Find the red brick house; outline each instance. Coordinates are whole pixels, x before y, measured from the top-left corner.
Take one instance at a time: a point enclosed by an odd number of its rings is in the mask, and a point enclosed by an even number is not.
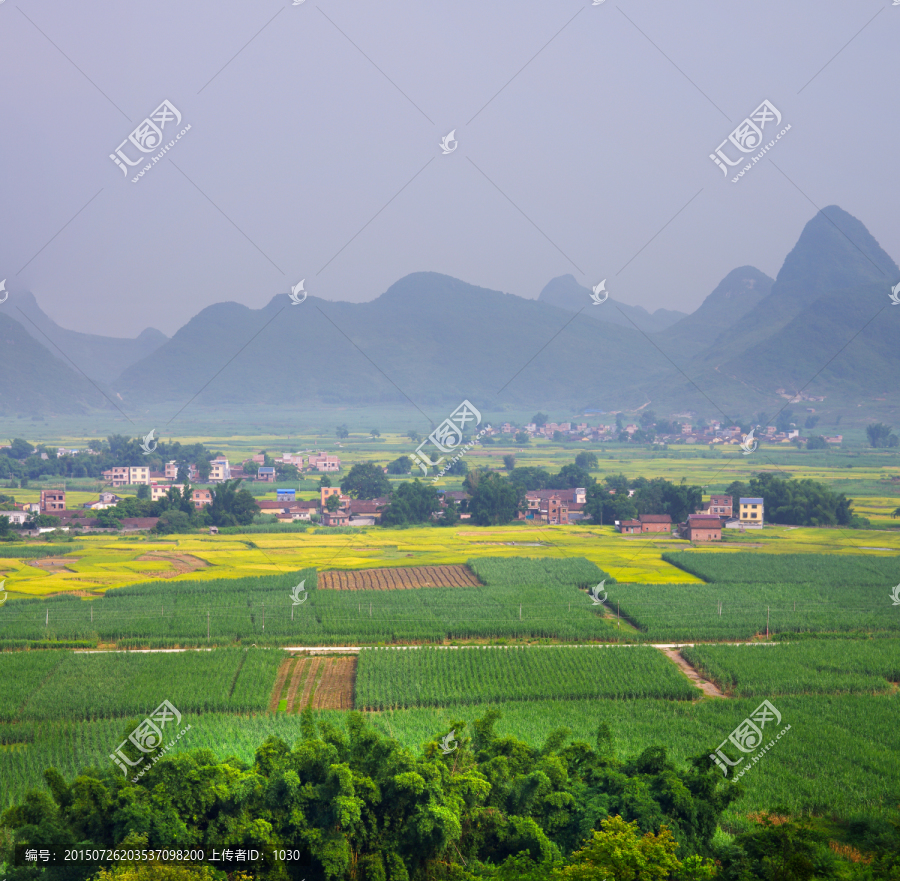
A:
[[[666,514],[660,515],[640,515],[641,533],[671,533],[672,522],[670,515]]]
[[[620,533],[625,534],[633,534],[642,532],[640,520],[625,520],[619,522],[618,528]]]
[[[710,497],[710,501],[704,513],[713,514],[723,517],[730,518],[733,516],[733,498],[729,495],[714,495]]]
[[[58,512],[66,510],[66,492],[63,490],[41,490],[40,495],[40,514],[58,514]]]
[[[689,516],[687,523],[682,529],[682,536],[691,541],[720,541],[722,536],[722,522],[718,514],[694,514]]]
[[[346,510],[340,509],[333,512],[323,511],[322,516],[322,523],[326,526],[347,526],[349,522],[349,516]]]

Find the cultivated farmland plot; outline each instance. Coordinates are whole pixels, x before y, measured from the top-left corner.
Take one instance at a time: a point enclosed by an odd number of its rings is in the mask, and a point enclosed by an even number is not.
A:
[[[22,720],[81,720],[146,715],[167,699],[183,712],[243,712],[265,709],[281,656],[280,651],[250,648],[165,654],[36,652],[0,654],[0,682],[7,683],[21,673],[30,690],[23,696],[23,688],[10,689],[8,684],[3,685],[3,718]]]
[[[479,586],[479,581],[473,574],[472,570],[465,566],[422,566],[359,570],[336,570],[319,573],[319,589],[348,590],[385,590],[408,589],[427,587],[448,587]]]
[[[457,649],[430,648],[414,649],[364,649],[359,656],[356,690],[356,707],[364,709],[384,709],[390,707],[438,706],[511,700],[654,697],[690,700],[701,696],[679,670],[656,649],[637,647],[465,647]]]
[[[900,679],[900,639],[873,639],[869,640],[813,640],[780,645],[721,646],[707,645],[682,648],[681,653],[700,673],[716,682],[725,692],[743,697],[780,695],[784,694],[865,693],[893,692]]]
[[[554,638],[577,641],[617,638],[600,608],[593,608],[581,587],[613,579],[587,560],[516,560],[476,561],[471,566],[485,586],[401,591],[348,591],[318,590],[315,570],[256,578],[141,583],[107,593],[102,599],[87,602],[67,596],[43,600],[23,600],[0,608],[0,639],[13,648],[16,640],[67,639],[98,639],[127,646],[203,645],[241,640],[261,644],[327,645],[478,638]],[[306,599],[295,606],[291,589],[303,580]]]

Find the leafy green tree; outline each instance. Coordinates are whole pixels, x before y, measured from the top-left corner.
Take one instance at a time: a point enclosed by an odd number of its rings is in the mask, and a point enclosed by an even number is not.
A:
[[[806,418],[804,425],[805,428],[810,429],[814,428],[820,420],[821,417],[817,415],[811,415]]]
[[[539,412],[532,417],[531,421],[535,426],[539,428],[545,425],[549,421],[549,417],[542,412]]]
[[[370,432],[371,437],[378,438],[381,436],[380,431],[376,428],[372,428]]]
[[[525,497],[525,491],[521,485],[504,478],[493,472],[482,475],[474,489],[469,505],[472,520],[479,525],[495,525],[507,523],[515,519],[522,507]]]
[[[590,484],[586,489],[586,499],[584,511],[590,517],[592,522],[599,525],[611,525],[616,521],[636,519],[637,509],[632,499],[628,497],[627,490],[617,492],[611,496],[607,485],[602,484]]]
[[[212,524],[218,526],[225,526],[246,525],[252,522],[254,517],[260,509],[252,495],[246,489],[239,489],[241,482],[240,477],[219,483],[213,492],[213,500],[206,510]]]
[[[645,410],[640,417],[640,424],[642,428],[646,429],[655,425],[656,421],[656,414],[651,410]]]
[[[2,451],[5,454],[14,459],[24,459],[31,455],[35,451],[35,447],[27,441],[21,438],[13,438],[9,448]]]
[[[340,498],[338,494],[333,494],[326,497],[325,506],[326,510],[332,513],[336,511],[340,508]]]
[[[510,472],[516,467],[516,461],[515,456],[511,454],[503,455],[503,461],[505,469]]]
[[[5,515],[0,515],[0,536],[5,536],[9,534],[11,530],[11,522],[9,517]]]
[[[566,440],[567,436],[561,431],[555,430],[552,436],[552,440],[555,442],[562,442]]]
[[[391,491],[391,484],[385,475],[381,467],[371,462],[353,464],[349,472],[341,481],[341,490],[353,499],[373,499],[389,495]]]
[[[332,483],[330,478],[327,474],[323,474],[320,478],[319,483],[320,488],[328,487],[328,488],[332,487]]]
[[[885,448],[893,446],[897,446],[897,440],[892,431],[892,427],[882,423],[877,423],[867,426],[866,431],[870,445],[874,448]]]
[[[642,835],[637,822],[627,822],[617,815],[601,822],[601,830],[593,832],[591,839],[573,855],[571,864],[558,872],[557,877],[566,881],[604,881],[609,878],[615,881],[663,881],[675,875],[681,868],[681,863],[675,855],[677,844],[669,829],[663,824],[658,834],[648,832]]]
[[[778,432],[788,432],[793,424],[791,420],[793,416],[793,409],[787,408],[779,412],[776,416],[776,428]],[[750,430],[748,428],[742,428],[745,433]]]
[[[463,458],[459,458],[454,462],[452,462],[448,468],[446,473],[452,475],[466,475],[469,471],[469,467],[467,462]]]
[[[509,479],[514,483],[520,486],[527,491],[538,490],[548,488],[551,478],[549,472],[544,469],[532,466],[515,467],[509,474]]]
[[[438,521],[441,526],[455,526],[460,520],[459,507],[454,499],[450,498],[447,502],[441,516]]]
[[[388,464],[387,468],[388,474],[398,475],[402,475],[410,473],[412,466],[412,460],[409,456],[403,455]]]
[[[299,480],[300,476],[299,468],[291,463],[278,463],[274,464],[276,476],[279,480],[284,481],[293,482]]]
[[[826,484],[809,479],[797,480],[780,478],[770,473],[763,472],[756,475],[751,479],[747,495],[751,497],[762,497],[765,501],[765,517],[768,522],[796,525],[825,526],[850,525],[853,521],[852,500],[841,494],[833,493]]]
[[[421,439],[420,435],[414,430],[410,429],[411,430],[407,431],[405,436],[414,443],[419,443]]]
[[[810,450],[828,449],[828,444],[823,436],[812,436],[807,441],[806,448]]]
[[[559,489],[583,487],[587,487],[593,480],[587,471],[576,465],[567,465],[562,467],[559,473],[551,477],[546,486],[551,489]]]
[[[341,425],[336,428],[336,436],[341,439],[349,437],[349,432],[348,428],[345,423]]]
[[[584,471],[589,471],[598,467],[598,458],[595,453],[588,451],[579,452],[575,459],[575,465]]]
[[[137,498],[143,500],[147,500],[151,498],[151,491],[150,486],[146,484],[143,484],[138,487],[137,494]]]
[[[152,531],[159,534],[187,533],[197,528],[197,524],[193,520],[189,514],[177,509],[169,509],[161,514]]]
[[[524,431],[518,431],[515,435],[515,443],[524,445],[530,443],[530,436],[528,432]]]
[[[409,482],[403,482],[394,489],[390,502],[382,513],[381,524],[385,526],[399,526],[431,521],[431,515],[441,508],[437,489],[416,479]]]

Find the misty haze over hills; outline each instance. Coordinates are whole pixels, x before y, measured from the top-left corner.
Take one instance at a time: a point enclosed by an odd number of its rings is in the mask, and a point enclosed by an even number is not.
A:
[[[609,299],[598,306],[571,275],[551,279],[536,301],[474,286],[446,275],[421,271],[402,278],[376,299],[365,303],[329,302],[311,296],[297,306],[280,294],[260,310],[223,302],[202,310],[169,339],[151,328],[132,340],[86,335],[58,327],[29,295],[11,298],[0,313],[4,382],[0,406],[6,414],[76,413],[109,406],[98,387],[126,411],[194,398],[198,407],[338,404],[367,406],[407,401],[422,406],[469,399],[486,407],[562,405],[605,410],[632,409],[652,401],[656,411],[719,408],[723,413],[784,403],[775,389],[841,398],[879,394],[895,374],[900,327],[888,296],[900,270],[857,219],[833,205],[809,220],[774,281],[750,265],[732,270],[691,315],[660,309],[653,312],[616,303],[612,280]]]

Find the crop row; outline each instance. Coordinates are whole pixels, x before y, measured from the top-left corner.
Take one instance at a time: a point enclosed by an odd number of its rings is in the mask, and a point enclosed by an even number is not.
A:
[[[744,697],[811,693],[870,693],[892,691],[892,683],[900,682],[900,639],[878,639],[874,640],[814,640],[771,646],[719,646],[705,645],[682,649],[682,655],[695,667],[729,693]]]
[[[3,719],[38,720],[62,719],[75,720],[148,715],[166,699],[182,712],[243,712],[265,709],[277,668],[282,656],[279,651],[249,648],[163,654],[108,653],[0,653],[0,706],[4,707]],[[11,688],[10,681],[14,679],[19,681]]]
[[[640,647],[602,648],[580,647],[532,647],[480,648],[367,649],[361,652],[357,669],[356,707],[371,709],[392,707],[438,706],[511,700],[602,698],[641,698],[652,697],[690,700],[700,695],[678,669],[656,649]]]
[[[853,695],[800,695],[773,699],[790,732],[741,780],[746,792],[729,808],[727,820],[782,804],[792,815],[808,812],[846,817],[896,803],[897,757],[900,752],[900,728],[897,724],[896,700],[889,696]],[[570,728],[573,739],[593,743],[600,722],[609,725],[618,757],[634,757],[649,746],[663,746],[671,759],[681,764],[698,755],[707,756],[760,702],[759,697],[722,701],[679,701],[646,699],[633,701],[557,700],[510,702],[501,708],[502,716],[496,727],[498,734],[517,736],[536,746],[544,744],[552,730]],[[20,798],[33,786],[47,791],[42,772],[52,765],[68,778],[89,766],[118,773],[108,757],[123,738],[121,718],[82,723],[60,722],[24,723],[0,728],[29,746],[0,749],[0,808]],[[234,755],[252,764],[256,749],[272,734],[292,745],[301,738],[303,721],[299,715],[282,713],[245,716],[210,714],[199,716],[185,710],[185,721],[193,726],[173,751],[207,748],[220,758]],[[469,704],[388,711],[372,715],[370,723],[417,753],[427,741],[434,742],[454,728],[462,749],[475,719],[483,716],[490,706]],[[339,711],[319,711],[316,716],[343,728],[346,716]],[[600,652],[630,652],[634,649],[591,649]]]
[[[730,553],[693,551],[676,551],[661,554],[664,560],[708,582],[767,584],[801,583],[839,586],[849,592],[859,585],[895,585],[900,583],[900,558],[869,555],[821,554],[772,554],[741,552]]]

